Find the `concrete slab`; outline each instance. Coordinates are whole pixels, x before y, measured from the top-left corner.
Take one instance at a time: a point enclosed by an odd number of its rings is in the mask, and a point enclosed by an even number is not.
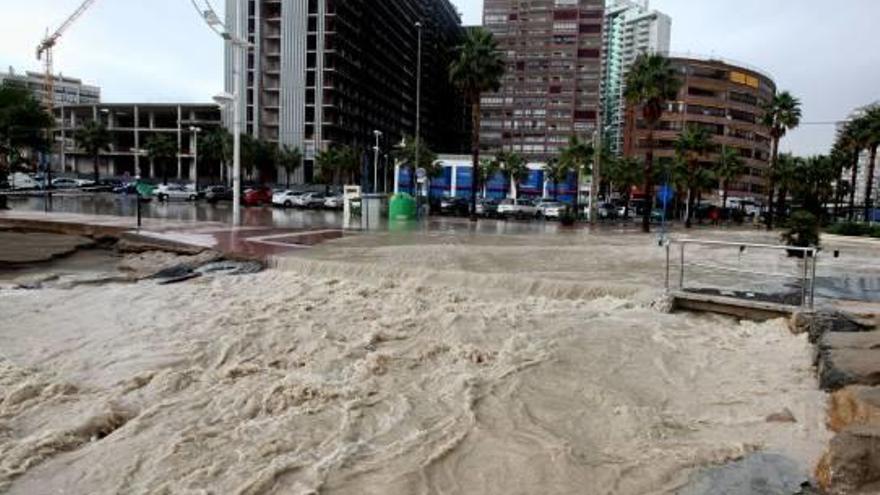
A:
[[[0,265],[17,265],[49,261],[53,259],[71,254],[82,248],[90,247],[95,244],[94,240],[85,237],[45,233],[0,232]]]

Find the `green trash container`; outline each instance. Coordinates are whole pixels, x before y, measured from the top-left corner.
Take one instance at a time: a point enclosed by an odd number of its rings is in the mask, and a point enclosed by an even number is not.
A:
[[[416,219],[416,202],[412,195],[401,193],[391,197],[389,208],[389,220],[394,221],[411,221]]]

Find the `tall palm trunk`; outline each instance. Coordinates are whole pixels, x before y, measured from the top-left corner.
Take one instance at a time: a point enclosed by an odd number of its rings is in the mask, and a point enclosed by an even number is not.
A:
[[[163,185],[167,185],[168,183],[168,165],[166,160],[163,160],[162,166],[163,174]]]
[[[786,218],[787,197],[789,192],[787,184],[783,184],[780,188],[780,191],[778,201],[778,217],[780,220]]]
[[[860,150],[856,150],[854,153],[851,176],[850,188],[849,207],[848,220],[853,222],[855,213],[855,197],[856,185],[859,163]]]
[[[99,165],[99,152],[94,153],[93,169],[94,181],[96,185],[99,180],[100,176]]]
[[[580,177],[581,179],[580,171],[580,167],[579,165],[575,171],[575,190],[572,202],[573,210],[576,218],[579,216],[579,205],[580,183]],[[598,198],[593,198],[591,199],[595,200]]]
[[[644,233],[650,233],[650,224],[651,212],[653,208],[654,188],[654,148],[654,128],[655,124],[652,122],[648,124],[647,142],[648,148],[646,153],[644,187],[646,211],[644,213],[642,220],[642,229]]]
[[[775,182],[775,172],[778,162],[778,157],[779,137],[773,136],[771,166],[768,181],[768,204],[766,226],[768,231],[773,230],[774,210]]]
[[[728,200],[729,188],[729,180],[725,179],[724,184],[723,190],[722,209],[725,210],[727,209]]]
[[[838,166],[837,175],[837,180],[835,189],[834,194],[835,205],[834,206],[834,221],[838,220],[840,216],[840,204],[842,200],[843,195],[843,191],[841,187],[844,168],[842,163]]]
[[[473,95],[472,102],[472,157],[473,161],[472,180],[472,189],[470,215],[471,221],[477,221],[476,208],[479,177],[480,132],[480,122],[481,118],[480,113],[481,108],[480,95]]]
[[[876,145],[871,147],[868,170],[866,181],[865,206],[864,205],[865,217],[865,222],[873,219],[873,211],[872,197],[877,151],[878,147]]]
[[[695,188],[691,186],[688,190],[687,209],[685,227],[689,229],[692,228],[694,213],[694,206],[696,195]]]

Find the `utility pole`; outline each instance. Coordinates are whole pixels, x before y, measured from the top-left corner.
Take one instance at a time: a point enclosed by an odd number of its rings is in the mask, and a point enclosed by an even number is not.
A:
[[[374,173],[372,188],[374,194],[379,192],[378,183],[378,165],[380,148],[379,143],[381,136],[382,138],[383,133],[378,130],[374,130],[373,132],[375,139],[375,145],[373,149],[374,153],[374,159],[373,163]]]

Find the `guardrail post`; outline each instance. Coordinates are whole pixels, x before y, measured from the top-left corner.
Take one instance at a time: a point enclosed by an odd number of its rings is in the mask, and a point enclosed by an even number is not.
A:
[[[812,264],[812,275],[810,297],[810,309],[814,309],[815,305],[816,279],[816,273],[819,251],[815,249],[813,253]]]
[[[680,269],[679,290],[684,291],[685,267],[685,243],[681,243],[680,258]]]
[[[803,268],[802,289],[801,308],[805,308],[807,305],[807,285],[809,281],[809,275],[810,251],[802,251],[803,257]]]
[[[671,247],[671,243],[667,240],[665,244],[666,252],[666,264],[665,285],[666,291],[669,292],[670,286],[670,274],[671,252],[670,254]]]

